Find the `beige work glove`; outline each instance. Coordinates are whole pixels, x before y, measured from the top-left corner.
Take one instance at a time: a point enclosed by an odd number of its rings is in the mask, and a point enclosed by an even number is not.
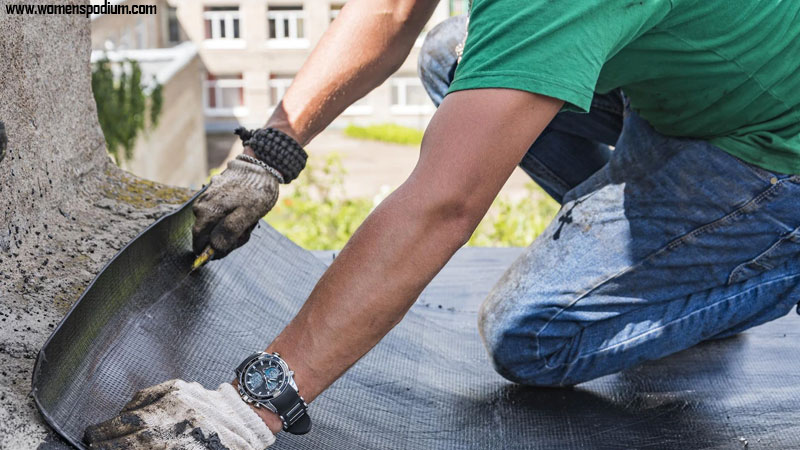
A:
[[[105,422],[88,427],[85,431],[84,440],[92,449],[175,449],[196,450],[214,448],[224,448],[232,450],[262,450],[275,442],[275,437],[257,414],[243,401],[234,387],[227,383],[221,384],[216,391],[207,390],[197,382],[189,383],[182,380],[171,380],[138,392],[117,416]]]
[[[278,179],[261,166],[248,162],[235,159],[229,162],[226,170],[211,179],[210,187],[194,202],[193,209],[196,220],[192,230],[193,236],[193,247],[195,254],[200,255],[208,245],[214,250],[213,259],[221,258],[248,241],[252,230],[263,216],[272,209],[278,198],[279,188]]]

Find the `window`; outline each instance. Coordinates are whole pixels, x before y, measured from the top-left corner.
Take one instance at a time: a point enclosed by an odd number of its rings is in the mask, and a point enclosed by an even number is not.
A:
[[[180,27],[179,22],[177,16],[177,8],[170,6],[167,13],[167,35],[169,43],[178,43],[180,40]]]
[[[125,27],[121,34],[120,40],[119,41],[119,45],[118,50],[125,50],[130,49],[131,45],[132,35],[132,31],[130,27]]]
[[[205,112],[209,115],[230,115],[239,116],[247,114],[247,110],[244,105],[244,82],[241,74],[229,76],[216,76],[209,73],[205,82]]]
[[[157,48],[161,46],[159,42],[157,42],[158,36],[157,28],[159,23],[157,17],[149,17],[146,22],[146,28],[147,42],[146,44],[148,48]]]
[[[285,75],[271,75],[269,82],[269,93],[270,97],[269,100],[271,106],[276,106],[283,97],[285,93],[292,81],[293,77]]]
[[[135,43],[137,49],[142,49],[146,47],[146,26],[144,22],[141,18],[137,18],[136,27],[135,25],[134,32],[135,37],[136,45]]]
[[[369,95],[358,100],[342,112],[342,115],[347,116],[364,115],[368,115],[373,113],[373,109],[369,101]]]
[[[268,12],[268,33],[270,46],[286,48],[301,48],[308,47],[309,43],[306,37],[304,24],[305,14],[302,6],[270,6]]]
[[[209,7],[204,11],[205,34],[205,38],[209,40],[232,40],[240,38],[240,15],[238,7]]]
[[[392,101],[391,112],[395,114],[407,114],[411,115],[432,113],[434,109],[433,105],[422,85],[421,81],[415,77],[397,77],[391,79],[392,89]]]
[[[331,4],[330,7],[330,22],[334,22],[333,21],[339,14],[344,6],[344,4]]]

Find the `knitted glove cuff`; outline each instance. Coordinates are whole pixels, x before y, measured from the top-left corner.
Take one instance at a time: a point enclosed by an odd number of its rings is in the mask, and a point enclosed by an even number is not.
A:
[[[237,159],[228,162],[228,168],[230,173],[223,172],[219,177],[226,176],[231,180],[235,179],[237,183],[257,191],[264,191],[270,188],[274,189],[278,187],[275,185],[270,186],[270,180],[277,178],[258,165]]]
[[[268,165],[262,161],[258,159],[245,154],[238,154],[235,159],[243,161],[257,165],[261,167],[274,176],[278,179],[279,183],[284,184],[284,180],[282,174],[272,167]]]
[[[249,130],[242,127],[236,129],[234,133],[238,135],[245,145],[251,148],[257,158],[281,173],[286,184],[295,179],[305,167],[308,155],[300,145],[291,137],[279,130],[272,128]]]
[[[272,445],[276,439],[274,435],[258,415],[252,410],[248,404],[244,402],[238,392],[231,384],[224,383],[219,386],[217,390],[222,396],[226,405],[235,416],[230,418],[241,424],[252,435],[248,436],[248,441],[255,441],[266,447]]]

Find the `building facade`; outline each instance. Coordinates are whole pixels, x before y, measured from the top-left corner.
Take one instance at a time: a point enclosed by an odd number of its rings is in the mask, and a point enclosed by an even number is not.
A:
[[[206,179],[209,170],[219,166],[242,149],[232,132],[237,126],[262,127],[318,41],[342,8],[346,0],[116,0],[111,3],[157,5],[156,15],[101,15],[92,18],[92,44],[95,60],[105,53],[139,60],[147,79],[157,77],[163,81],[165,98],[161,124],[173,124],[168,128],[159,127],[138,140],[133,160],[121,162],[121,166],[140,176],[171,184],[196,187]],[[400,69],[388,80],[342,113],[331,128],[341,128],[349,124],[394,123],[421,129],[426,126],[435,109],[418,79],[417,62],[425,32],[451,15],[466,13],[470,0],[447,0],[440,3]],[[190,47],[195,49],[197,57],[186,60],[185,56]],[[180,58],[184,65],[176,70],[171,58]]]
[[[178,19],[189,39],[197,45],[207,72],[204,82],[203,101],[209,151],[224,154],[238,147],[230,131],[241,125],[250,128],[263,126],[311,51],[343,6],[344,0],[174,0]],[[417,60],[424,32],[400,69],[385,83],[347,109],[334,123],[332,127],[343,127],[350,123],[364,124],[389,122],[424,129],[434,111],[434,107],[421,85],[417,73]],[[448,17],[453,6],[444,0],[437,8],[426,30]]]
[[[158,13],[147,15],[113,14],[92,16],[92,62],[108,59],[119,68],[125,60],[136,61],[141,68],[144,87],[146,92],[158,83],[162,86],[163,103],[158,125],[138,135],[131,159],[118,161],[119,166],[138,176],[170,185],[198,188],[207,180],[208,170],[203,105],[203,88],[206,77],[206,72],[195,44],[188,41],[177,20],[176,11],[166,0],[121,0],[113,3],[132,5],[156,5]]]
[[[186,34],[182,32],[176,19],[171,24],[169,19],[170,15],[175,16],[175,9],[171,8],[167,0],[119,0],[110,2],[114,4],[135,5],[155,5],[157,14],[143,14],[139,15],[127,14],[112,14],[92,16],[92,24],[91,37],[93,50],[99,50],[110,48],[117,50],[168,48],[187,40]],[[96,4],[102,4],[104,0],[91,0]]]

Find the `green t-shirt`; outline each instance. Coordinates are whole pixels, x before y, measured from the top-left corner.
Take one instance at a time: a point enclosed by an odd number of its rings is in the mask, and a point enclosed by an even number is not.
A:
[[[620,86],[630,100],[632,108],[664,135],[704,139],[739,158],[774,172],[800,174],[800,0],[473,0],[467,42],[450,91],[480,88],[513,88],[563,99],[569,108],[588,112],[594,92],[605,93]]]

